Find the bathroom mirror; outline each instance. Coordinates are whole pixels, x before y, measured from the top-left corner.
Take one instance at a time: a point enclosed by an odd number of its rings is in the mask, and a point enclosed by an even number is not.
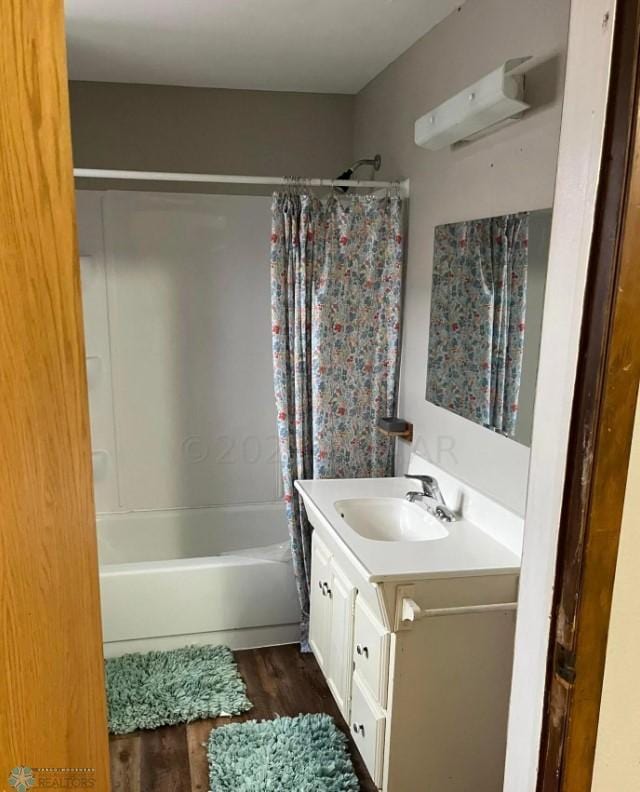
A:
[[[530,445],[541,333],[543,306],[551,223],[551,208],[438,225],[435,230],[426,393],[428,401],[525,445]]]

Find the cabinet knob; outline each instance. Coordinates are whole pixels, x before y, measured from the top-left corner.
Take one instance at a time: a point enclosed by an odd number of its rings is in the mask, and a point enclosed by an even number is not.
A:
[[[353,724],[353,730],[355,734],[358,734],[358,731],[364,738],[365,732],[365,728],[363,724],[359,724],[355,722]]]
[[[363,656],[367,659],[368,659],[369,655],[369,651],[367,646],[363,646],[359,644],[356,647],[356,651],[358,655]]]

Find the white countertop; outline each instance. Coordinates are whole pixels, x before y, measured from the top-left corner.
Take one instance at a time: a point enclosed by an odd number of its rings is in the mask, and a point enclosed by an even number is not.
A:
[[[420,483],[402,478],[305,480],[295,482],[296,488],[318,513],[324,525],[358,562],[372,582],[394,579],[416,579],[497,574],[518,574],[520,567],[520,557],[491,536],[479,526],[462,517],[457,521],[444,524],[449,533],[446,537],[431,540],[403,542],[378,541],[367,538],[354,531],[340,515],[335,506],[337,501],[353,498],[404,497],[408,491],[420,490]]]

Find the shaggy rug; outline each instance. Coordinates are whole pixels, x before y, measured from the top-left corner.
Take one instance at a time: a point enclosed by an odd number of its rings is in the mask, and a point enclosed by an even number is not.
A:
[[[215,792],[281,792],[288,790],[299,792],[358,792],[359,786],[347,749],[347,740],[328,714],[311,714],[293,718],[285,717],[259,722],[254,720],[222,726],[213,730],[209,739],[208,754],[210,773],[210,789]]]
[[[109,731],[116,734],[124,734],[140,729],[147,729],[225,715],[236,715],[251,709],[252,705],[245,693],[245,685],[237,670],[231,650],[223,646],[190,646],[174,650],[131,654],[105,660]]]

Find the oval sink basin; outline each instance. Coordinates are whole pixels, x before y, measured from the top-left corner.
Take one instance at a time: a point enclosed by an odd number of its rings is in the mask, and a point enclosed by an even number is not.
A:
[[[377,541],[400,542],[428,541],[445,538],[449,533],[445,526],[420,506],[400,498],[373,498],[347,499],[335,502],[335,507],[340,515],[355,532],[365,538]]]

